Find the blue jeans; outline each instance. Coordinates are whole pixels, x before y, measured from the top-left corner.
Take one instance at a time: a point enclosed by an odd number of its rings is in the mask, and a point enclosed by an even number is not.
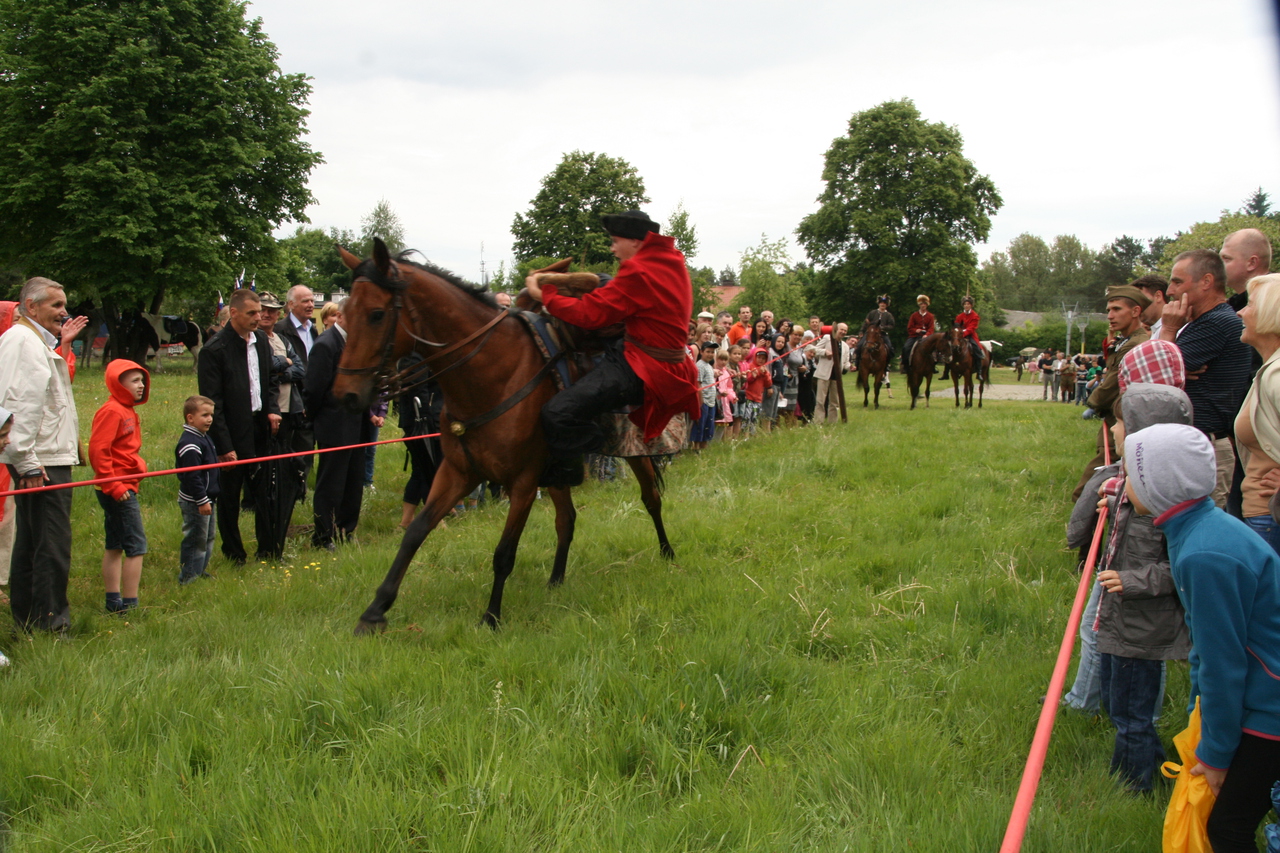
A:
[[[1082,713],[1095,714],[1100,710],[1103,690],[1101,682],[1100,656],[1096,649],[1096,633],[1093,629],[1103,589],[1101,585],[1095,582],[1082,617],[1079,632],[1081,641],[1080,659],[1075,680],[1071,689],[1061,700],[1062,704]],[[1163,662],[1160,662],[1160,675],[1159,688],[1153,702],[1151,718],[1153,723],[1160,720],[1166,681],[1166,670]]]
[[[1276,552],[1280,554],[1280,527],[1269,514],[1244,519],[1245,523],[1262,537]]]
[[[1095,581],[1082,616],[1079,630],[1080,638],[1080,659],[1074,683],[1071,689],[1062,699],[1062,704],[1083,713],[1096,714],[1100,707],[1101,690],[1100,681],[1099,658],[1096,648],[1096,633],[1093,629],[1102,592],[1102,586]]]
[[[179,499],[183,522],[182,527],[183,538],[180,549],[180,567],[179,582],[186,583],[205,573],[214,548],[216,525],[216,502],[211,514],[206,516],[199,513],[198,506],[194,501]]]
[[[1112,773],[1119,773],[1131,791],[1150,791],[1155,770],[1166,758],[1152,719],[1151,710],[1159,694],[1164,662],[1102,654],[1100,668],[1102,693],[1106,710],[1117,730],[1110,769]]]
[[[365,465],[364,486],[373,486],[376,452],[378,448],[372,446],[365,448]],[[372,436],[367,440],[373,442],[379,440],[380,427],[372,427]]]

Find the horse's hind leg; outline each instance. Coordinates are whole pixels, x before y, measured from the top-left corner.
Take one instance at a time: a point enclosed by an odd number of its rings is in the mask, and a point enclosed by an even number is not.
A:
[[[536,495],[536,486],[532,480],[526,483],[514,484],[510,487],[510,501],[508,514],[502,535],[493,557],[494,582],[489,603],[482,617],[482,623],[492,628],[498,627],[501,617],[501,609],[504,586],[513,569],[518,545]]]
[[[557,547],[552,572],[548,582],[551,587],[559,586],[564,579],[568,553],[573,540],[576,522],[576,510],[572,501],[571,490],[567,488],[553,488],[548,490],[555,507],[555,522],[557,537]]]
[[[660,484],[660,477],[650,457],[626,457],[627,462],[636,476],[640,490],[642,501],[655,526],[662,556],[668,559],[674,559],[675,553],[667,537],[661,515],[662,502]]]
[[[446,461],[436,473],[426,504],[406,530],[389,572],[376,591],[374,600],[362,615],[355,629],[356,636],[384,631],[386,626],[386,613],[394,603],[408,566],[430,532],[455,505],[460,498],[474,488],[478,480],[471,479],[455,469]]]

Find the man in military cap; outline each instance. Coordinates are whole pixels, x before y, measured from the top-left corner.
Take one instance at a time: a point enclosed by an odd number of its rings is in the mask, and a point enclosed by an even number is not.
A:
[[[1116,459],[1111,429],[1115,422],[1114,407],[1120,396],[1119,383],[1119,369],[1124,356],[1137,345],[1148,340],[1149,336],[1142,323],[1142,314],[1151,303],[1151,298],[1134,283],[1111,288],[1107,291],[1107,313],[1110,338],[1105,350],[1106,364],[1102,380],[1087,400],[1084,417],[1102,417],[1107,427],[1100,432],[1097,444],[1097,455],[1087,466],[1073,495],[1073,500],[1078,499],[1085,485],[1092,476],[1096,468],[1104,463],[1103,435],[1110,446],[1111,458]]]
[[[671,237],[659,235],[659,225],[638,209],[602,217],[604,228],[611,238],[611,251],[622,263],[611,282],[577,299],[559,294],[553,282],[540,286],[537,273],[525,279],[530,295],[541,300],[549,313],[582,328],[596,329],[624,322],[626,338],[605,351],[602,363],[569,388],[553,397],[543,408],[541,418],[551,457],[541,484],[549,486],[574,486],[583,482],[582,454],[600,451],[606,437],[596,421],[599,415],[628,406],[639,406],[630,416],[648,442],[661,434],[672,417],[684,411],[695,419],[701,412],[696,369],[686,347],[688,317],[692,315],[692,288],[684,259]]]

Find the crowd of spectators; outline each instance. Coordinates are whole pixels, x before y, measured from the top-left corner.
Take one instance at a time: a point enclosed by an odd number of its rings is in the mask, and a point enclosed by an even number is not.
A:
[[[1108,292],[1109,329],[1104,369],[1088,396],[1084,416],[1101,418],[1096,457],[1085,464],[1068,533],[1069,544],[1087,551],[1098,510],[1107,509],[1112,525],[1097,562],[1099,572],[1081,622],[1082,653],[1074,684],[1061,704],[1086,714],[1104,710],[1117,728],[1111,769],[1129,791],[1148,794],[1165,753],[1154,724],[1161,715],[1169,660],[1190,659],[1190,714],[1199,714],[1201,734],[1192,775],[1202,776],[1217,797],[1206,828],[1213,851],[1256,850],[1253,834],[1271,805],[1271,788],[1280,778],[1280,585],[1280,530],[1276,497],[1280,481],[1280,386],[1275,367],[1280,349],[1280,275],[1269,274],[1272,248],[1263,233],[1249,229],[1229,234],[1220,251],[1194,250],[1177,255],[1168,281],[1152,274]],[[1043,358],[1039,366],[1047,389],[1058,369]],[[1116,461],[1103,468],[1104,455]]]

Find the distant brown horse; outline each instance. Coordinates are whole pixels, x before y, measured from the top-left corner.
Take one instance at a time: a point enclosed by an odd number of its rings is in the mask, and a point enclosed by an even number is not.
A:
[[[978,384],[978,408],[982,407],[983,388],[989,380],[990,354],[984,350],[981,362],[976,365],[970,340],[964,336],[963,327],[954,324],[951,329],[945,333],[941,346],[943,355],[942,362],[949,365],[956,402],[956,407],[960,407],[959,382],[962,373],[964,377],[965,408],[972,408],[974,384],[973,377],[977,374]]]
[[[879,407],[878,399],[881,381],[885,374],[889,356],[889,350],[882,331],[878,325],[869,325],[865,331],[861,342],[861,351],[857,366],[857,387],[864,390],[864,408],[868,406],[868,398],[873,387],[875,408]]]
[[[548,455],[540,419],[541,406],[556,392],[550,371],[523,322],[498,307],[488,292],[435,267],[409,262],[403,254],[393,259],[381,240],[374,240],[374,258],[364,261],[339,248],[344,263],[354,271],[350,296],[343,314],[348,338],[331,393],[351,410],[365,410],[386,383],[412,384],[425,374],[395,375],[394,365],[411,351],[419,353],[443,392],[442,436],[443,457],[425,505],[407,529],[387,575],[356,627],[357,635],[386,630],[386,613],[392,607],[409,564],[429,533],[463,496],[485,480],[502,483],[511,498],[506,523],[493,557],[494,584],[482,621],[491,627],[499,625],[504,584],[513,569],[518,543],[531,509]],[[638,480],[642,501],[654,522],[663,556],[674,557],[661,520],[660,476],[648,456],[627,458]],[[549,585],[561,584],[577,517],[568,488],[549,488],[556,513],[557,546]]]
[[[911,396],[911,409],[916,408],[922,382],[925,387],[924,395],[926,407],[929,407],[932,380],[936,366],[942,359],[942,352],[945,336],[940,332],[935,332],[918,340],[911,350],[908,362],[908,383]]]

